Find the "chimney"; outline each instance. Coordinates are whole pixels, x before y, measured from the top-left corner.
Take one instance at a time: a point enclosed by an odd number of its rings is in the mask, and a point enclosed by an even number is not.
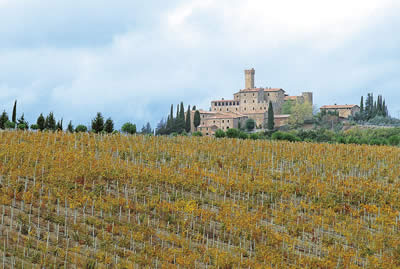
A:
[[[245,70],[245,89],[253,89],[254,87],[254,79],[255,71],[253,67],[251,70]]]

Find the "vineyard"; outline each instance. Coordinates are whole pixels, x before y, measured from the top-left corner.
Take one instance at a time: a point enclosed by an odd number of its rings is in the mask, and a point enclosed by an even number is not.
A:
[[[163,137],[141,136],[52,133],[14,131],[0,133],[0,265],[4,268],[307,268],[389,268],[400,267],[400,148],[384,146],[313,144],[258,140],[220,139],[204,137]]]

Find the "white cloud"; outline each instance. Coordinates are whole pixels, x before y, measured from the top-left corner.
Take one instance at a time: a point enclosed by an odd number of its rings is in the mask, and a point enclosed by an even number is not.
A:
[[[228,43],[232,46],[254,48],[277,48],[290,42],[306,42],[317,48],[330,47],[339,45],[353,34],[364,29],[391,10],[400,6],[398,2],[390,0],[341,0],[331,1],[309,0],[302,1],[288,0],[273,1],[269,0],[251,0],[247,1],[233,0],[191,0],[177,7],[168,14],[168,25],[170,29],[178,31],[180,37],[188,42],[194,39],[201,46],[203,42],[210,43],[216,41],[210,38],[209,33],[219,28],[218,33],[212,37],[225,40],[224,44]],[[211,26],[203,22],[210,20],[218,23]],[[203,16],[196,17],[197,13]]]

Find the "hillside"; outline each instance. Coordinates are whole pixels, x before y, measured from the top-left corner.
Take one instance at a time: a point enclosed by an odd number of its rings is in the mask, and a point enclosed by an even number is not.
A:
[[[47,268],[65,266],[69,268],[216,268],[315,267],[326,268],[371,267],[386,268],[400,266],[400,226],[399,219],[400,197],[400,148],[384,146],[316,144],[261,140],[218,139],[207,137],[167,137],[79,134],[0,131],[0,214],[0,259],[5,267],[30,268],[36,265]]]

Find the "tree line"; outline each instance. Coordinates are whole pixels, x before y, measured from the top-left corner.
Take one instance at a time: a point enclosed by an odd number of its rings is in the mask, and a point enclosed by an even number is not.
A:
[[[355,115],[354,120],[359,121],[368,121],[376,117],[389,117],[388,109],[384,99],[383,100],[382,95],[378,95],[377,99],[375,101],[373,93],[368,93],[364,103],[364,98],[365,97],[361,96],[360,105],[360,112]]]
[[[42,112],[38,117],[35,123],[30,125],[25,119],[24,113],[22,113],[21,117],[17,119],[17,101],[15,101],[13,107],[11,119],[9,118],[8,113],[4,110],[0,117],[0,129],[11,129],[28,130],[28,129],[40,131],[64,131],[63,122],[62,118],[57,121],[52,111],[45,117]],[[74,132],[88,132],[88,131],[96,133],[115,133],[119,131],[114,129],[114,121],[110,118],[104,119],[103,115],[99,111],[91,121],[90,128],[82,124],[78,124],[75,128],[71,120],[68,124],[65,131],[73,133]],[[121,132],[132,134],[138,133],[137,132],[136,124],[129,122],[122,124]],[[141,134],[152,134],[153,130],[149,122],[141,128]]]
[[[181,103],[177,105],[176,114],[174,114],[174,106],[175,105],[171,104],[170,113],[167,117],[167,120],[161,119],[157,126],[156,130],[156,134],[161,135],[167,135],[175,133],[178,134],[186,134],[191,132],[192,120],[192,111],[193,113],[193,125],[196,130],[200,123],[200,112],[196,109],[196,105],[191,108],[189,104],[185,113],[183,101]]]

